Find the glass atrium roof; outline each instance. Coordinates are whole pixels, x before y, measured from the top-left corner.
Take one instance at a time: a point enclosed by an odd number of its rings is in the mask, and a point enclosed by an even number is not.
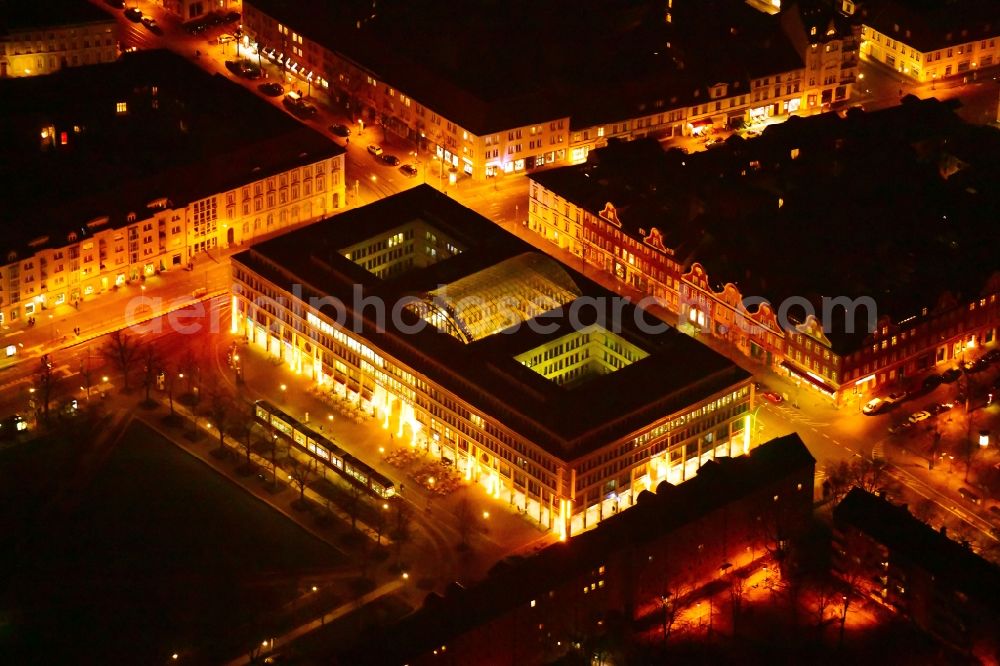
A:
[[[522,254],[457,280],[427,293],[421,303],[412,306],[420,316],[440,330],[468,343],[487,337],[514,325],[527,321],[553,309],[568,304],[582,295],[580,289],[561,265],[546,255],[531,252]]]

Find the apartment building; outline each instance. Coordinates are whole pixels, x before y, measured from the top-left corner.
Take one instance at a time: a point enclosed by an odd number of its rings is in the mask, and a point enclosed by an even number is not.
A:
[[[749,423],[752,390],[748,373],[667,326],[650,331],[641,312],[443,195],[424,185],[262,244],[233,257],[233,331],[333,394],[349,399],[396,436],[396,442],[422,448],[431,457],[450,460],[468,481],[482,484],[493,497],[522,510],[527,517],[565,537],[585,530],[634,503],[638,494],[664,480],[679,484],[711,459],[744,455],[754,444]]]
[[[75,2],[71,0],[51,0],[44,3],[19,2],[5,4],[3,14],[0,18],[0,78],[45,75],[66,67],[111,62],[115,61],[120,53],[119,25],[114,17],[88,2]]]
[[[761,444],[748,455],[707,465],[692,479],[677,486],[662,484],[653,491],[643,493],[638,505],[603,522],[600,529],[579,535],[567,544],[555,544],[527,558],[497,564],[486,579],[466,588],[455,586],[444,595],[431,594],[422,608],[390,627],[369,631],[336,647],[335,662],[430,665],[443,663],[486,664],[591,663],[610,656],[600,639],[614,622],[653,629],[661,625],[666,597],[711,581],[718,584],[770,550],[779,551],[775,541],[794,542],[810,523],[815,461],[795,433]],[[662,635],[650,630],[627,632],[626,645],[634,648],[642,633],[660,643]]]
[[[853,585],[858,593],[875,600],[910,620],[925,631],[986,663],[996,660],[1000,650],[1000,569],[973,552],[967,543],[960,543],[949,538],[946,529],[936,530],[914,517],[904,505],[898,506],[859,488],[854,488],[834,510],[833,571]]]
[[[327,138],[305,127],[220,76],[209,75],[168,52],[136,52],[114,63],[65,70],[49,77],[14,79],[0,82],[0,96],[9,101],[0,112],[5,165],[0,173],[11,194],[0,216],[9,232],[0,251],[0,321],[8,325],[47,310],[68,306],[161,273],[186,268],[199,254],[255,242],[328,215],[344,205],[343,150]]]
[[[720,339],[750,358],[788,374],[803,386],[839,402],[859,401],[899,383],[907,386],[925,372],[940,371],[978,355],[981,347],[995,345],[1000,318],[1000,282],[989,212],[995,206],[987,184],[995,175],[991,151],[998,149],[995,130],[963,123],[949,107],[932,99],[870,113],[825,114],[767,128],[759,138],[693,154],[663,150],[652,140],[613,143],[591,154],[586,164],[530,175],[528,228],[539,236],[538,246],[562,258],[567,251],[588,270],[594,269],[616,280],[623,294],[653,298],[677,320],[679,330]],[[911,184],[904,190],[880,189],[877,199],[864,194],[889,173]],[[921,242],[919,229],[948,225],[949,241],[935,235]],[[866,222],[879,216],[882,231],[873,238]],[[845,158],[856,166],[842,170]]]
[[[853,16],[861,23],[860,53],[863,58],[882,64],[917,82],[925,83],[957,76],[975,78],[979,70],[1000,64],[1000,23],[997,19],[995,4],[984,0],[963,0],[954,3],[904,2],[897,0],[873,0],[862,4]]]
[[[391,38],[371,34],[351,35],[349,43],[336,31],[337,22],[350,20],[336,15],[337,10],[304,4],[294,6],[272,0],[245,2],[243,28],[261,54],[282,66],[290,76],[329,92],[352,115],[360,128],[366,125],[409,139],[428,152],[433,163],[423,164],[428,180],[448,177],[451,172],[477,179],[524,171],[566,159],[569,123],[567,114],[553,109],[551,95],[518,89],[515,83],[509,81],[496,99],[474,85],[463,86],[445,74],[431,70],[426,63],[402,61],[392,55]],[[315,21],[322,14],[333,12],[329,26]]]
[[[834,104],[845,102],[850,99],[853,86],[858,76],[858,61],[859,28],[823,0],[801,0],[782,6],[780,18],[783,27],[805,64],[804,83],[804,109],[812,111],[829,108]]]
[[[364,3],[345,3],[332,7],[267,0],[251,0],[244,7],[244,29],[258,52],[283,66],[288,76],[325,90],[359,122],[409,139],[431,154],[425,168],[428,180],[448,177],[449,172],[477,179],[584,161],[589,151],[610,139],[701,134],[715,125],[724,128],[797,114],[805,103],[806,77],[803,58],[784,33],[777,17],[763,15],[735,0],[713,0],[697,3],[625,3],[609,0],[592,3],[585,17],[568,1],[513,9],[501,15],[488,7],[466,8],[461,26],[451,10],[391,2],[381,4],[374,12]],[[539,50],[493,49],[494,36],[516,29]],[[838,77],[830,96],[849,96],[850,67],[838,61]],[[482,61],[484,66],[474,70],[458,66],[469,60]],[[831,57],[850,60],[851,46]],[[707,58],[705,44],[719,45]],[[834,45],[824,34],[824,53]],[[452,37],[443,41],[433,37],[444,32]],[[817,85],[817,100],[824,98]]]

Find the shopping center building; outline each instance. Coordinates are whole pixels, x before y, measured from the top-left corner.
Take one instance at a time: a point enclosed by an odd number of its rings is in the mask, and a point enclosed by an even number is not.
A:
[[[675,484],[691,477],[706,460],[745,454],[753,445],[750,420],[753,392],[748,372],[545,255],[428,186],[421,186],[256,246],[233,257],[232,330],[300,374],[360,406],[398,441],[452,462],[467,480],[481,483],[494,496],[564,537],[589,527],[633,503],[638,493],[665,480]]]

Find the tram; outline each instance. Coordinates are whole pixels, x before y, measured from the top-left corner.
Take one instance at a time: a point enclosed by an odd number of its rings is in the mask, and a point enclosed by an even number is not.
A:
[[[367,465],[348,454],[331,441],[295,419],[265,400],[258,400],[254,406],[254,414],[256,421],[272,429],[277,434],[300,450],[306,453],[353,484],[358,485],[374,496],[385,499],[395,496],[395,488],[393,482]]]

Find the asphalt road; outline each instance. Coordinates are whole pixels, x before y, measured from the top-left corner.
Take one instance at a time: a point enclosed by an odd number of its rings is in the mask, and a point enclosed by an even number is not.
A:
[[[520,224],[527,216],[527,180],[523,175],[507,176],[482,184],[460,178],[454,185],[432,155],[418,152],[404,140],[384,136],[379,128],[361,128],[355,120],[327,107],[323,91],[312,90],[314,101],[319,101],[319,114],[307,123],[324,134],[333,123],[347,124],[353,130],[349,141],[332,137],[347,148],[347,188],[350,202],[358,206],[426,182],[535,244],[544,242],[525,232]],[[958,484],[954,473],[918,474],[916,458],[909,453],[925,429],[916,428],[901,436],[891,437],[885,432],[891,416],[869,418],[833,408],[807,395],[798,395],[799,407],[765,404],[757,420],[765,427],[758,437],[766,439],[794,430],[800,433],[819,462],[819,482],[835,462],[874,455],[885,457],[897,465],[892,471],[907,495],[932,499],[944,521],[948,516],[960,518],[974,533],[983,536],[991,525],[980,515],[981,509],[965,506],[955,492]],[[869,110],[897,104],[902,94],[961,100],[963,117],[972,122],[995,122],[998,94],[996,70],[979,72],[969,80],[955,79],[935,85],[912,85],[896,73],[863,61],[851,104],[860,104]],[[256,92],[256,83],[235,78],[224,66],[225,60],[237,57],[235,45],[214,46],[209,42],[226,29],[219,28],[195,37],[180,31],[179,22],[147,0],[137,2],[144,13],[155,17],[165,31],[162,38],[151,33],[142,25],[129,22],[118,12],[94,0],[94,4],[120,16],[126,46],[141,48],[163,47],[173,49],[209,71],[217,72]],[[385,151],[418,168],[414,179],[376,161],[365,149],[370,142],[381,145]],[[750,369],[764,382],[775,384],[783,393],[796,394],[801,390],[756,367]],[[287,89],[298,84],[264,60],[264,69],[273,80],[283,80]],[[997,433],[996,405],[978,418]],[[41,317],[38,331],[10,331],[5,335],[42,335],[47,320]],[[76,326],[72,315],[52,324],[52,329]],[[281,98],[263,98],[281,107]],[[548,246],[544,250],[558,256],[559,252]],[[952,412],[937,419],[956,418]],[[177,290],[183,293],[191,284]],[[947,467],[953,472],[954,460]],[[587,275],[600,281],[601,276]]]

